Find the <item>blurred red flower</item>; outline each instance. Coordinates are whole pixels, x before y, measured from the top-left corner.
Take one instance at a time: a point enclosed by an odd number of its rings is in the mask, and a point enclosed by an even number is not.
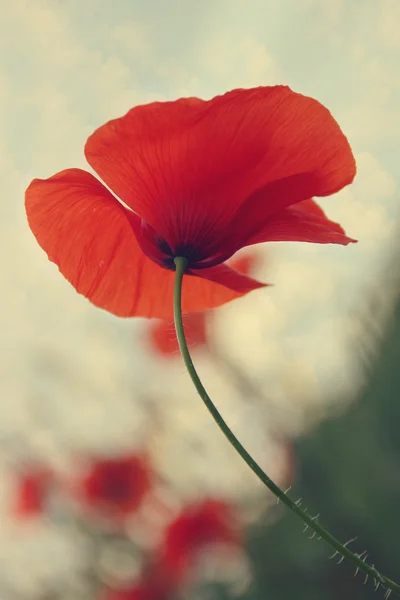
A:
[[[139,316],[169,319],[173,313],[174,256],[185,256],[189,261],[183,285],[183,312],[196,312],[216,307],[264,285],[224,263],[242,247],[269,241],[292,241],[346,244],[352,241],[338,224],[330,221],[311,197],[332,195],[353,181],[356,167],[349,143],[329,111],[316,100],[294,92],[286,85],[234,90],[207,101],[196,98],[186,98],[171,102],[156,102],[131,109],[125,116],[108,122],[90,136],[85,147],[86,160],[124,205],[94,176],[82,169],[67,169],[45,180],[34,179],[26,191],[26,208],[29,224],[39,243],[66,278],[93,303],[119,316]]]
[[[150,322],[148,332],[152,347],[159,354],[165,356],[172,356],[179,353],[179,347],[173,323],[172,321],[159,320],[155,320]],[[207,345],[207,334],[206,327],[207,313],[201,312],[197,313],[187,313],[183,315],[183,322],[186,340],[192,349]],[[241,273],[248,274],[254,267],[258,260],[256,253],[242,255],[236,259],[231,261],[231,267]]]
[[[83,479],[81,487],[85,503],[97,512],[112,518],[122,519],[128,516],[140,506],[146,494],[151,487],[151,474],[149,466],[143,458],[138,456],[130,456],[114,459],[105,459],[95,462],[89,472]]]
[[[148,333],[152,347],[158,354],[165,356],[173,356],[179,352],[179,347],[173,323],[170,321],[158,320],[150,324]],[[206,326],[206,313],[188,313],[183,316],[183,321],[185,336],[188,344],[190,348],[198,348],[207,344]]]
[[[185,508],[181,513],[168,527],[160,550],[160,562],[173,580],[180,581],[187,570],[196,554],[205,547],[223,543],[239,546],[242,544],[240,525],[232,507],[221,501],[210,499]]]
[[[14,508],[15,515],[21,517],[39,516],[43,513],[44,507],[52,477],[51,472],[44,468],[32,469],[32,470],[21,474],[18,479],[16,489],[16,494]]]

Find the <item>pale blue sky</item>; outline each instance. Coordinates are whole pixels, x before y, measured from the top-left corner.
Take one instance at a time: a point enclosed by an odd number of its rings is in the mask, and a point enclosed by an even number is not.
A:
[[[400,2],[396,0],[207,0],[201,3],[188,0],[113,0],[0,0],[0,172],[1,176],[0,219],[2,250],[0,277],[3,292],[0,318],[2,337],[0,440],[21,440],[29,433],[35,452],[47,456],[61,446],[69,449],[129,442],[135,430],[139,444],[144,415],[132,399],[133,390],[170,390],[181,412],[188,402],[197,402],[181,365],[157,371],[136,332],[143,330],[143,323],[121,321],[94,307],[72,289],[38,247],[25,221],[23,191],[33,177],[46,177],[69,166],[85,166],[82,149],[87,136],[104,121],[122,114],[137,103],[189,95],[208,97],[234,87],[282,83],[320,100],[332,111],[353,145],[360,169],[355,184],[334,198],[324,199],[323,206],[359,243],[349,248],[274,244],[265,249],[266,263],[258,274],[276,285],[221,309],[217,336],[265,387],[275,402],[297,413],[301,400],[312,408],[318,401],[321,388],[338,389],[348,386],[351,360],[343,340],[354,325],[348,318],[377,279],[381,261],[397,244],[395,234],[399,212],[400,82],[398,75],[400,52]],[[52,432],[36,429],[29,408],[34,400],[38,412],[45,417]],[[254,427],[258,417],[240,421],[241,433],[255,444],[248,422]],[[225,388],[204,364],[211,387],[222,393]],[[178,442],[171,407],[170,424],[175,446]],[[302,385],[292,386],[293,373],[301,377]],[[202,485],[203,469],[199,466],[197,485]]]

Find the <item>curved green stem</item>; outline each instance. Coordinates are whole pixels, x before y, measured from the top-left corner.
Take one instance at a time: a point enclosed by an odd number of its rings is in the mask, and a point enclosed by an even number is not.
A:
[[[176,267],[176,272],[174,288],[174,319],[176,332],[180,350],[188,372],[197,391],[215,421],[225,436],[249,467],[275,496],[288,508],[301,519],[303,523],[335,550],[335,554],[348,559],[359,570],[372,577],[376,586],[381,585],[389,590],[394,591],[400,594],[400,585],[380,573],[373,565],[369,565],[363,557],[365,553],[355,554],[344,544],[343,544],[318,523],[317,517],[311,517],[301,508],[299,503],[293,502],[268,476],[261,468],[247,451],[236,437],[225,421],[207,393],[198,375],[191,358],[188,348],[184,332],[182,316],[182,283],[187,264],[187,258],[177,256],[174,260]]]

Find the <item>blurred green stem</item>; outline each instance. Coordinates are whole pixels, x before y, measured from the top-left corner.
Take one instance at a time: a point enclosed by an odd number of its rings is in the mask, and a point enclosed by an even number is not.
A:
[[[394,591],[400,594],[400,585],[383,575],[373,566],[366,563],[365,559],[361,558],[365,553],[359,555],[352,552],[318,523],[316,517],[312,517],[300,508],[300,503],[293,502],[267,475],[242,445],[227,424],[207,393],[198,375],[191,358],[185,337],[182,316],[182,286],[183,278],[187,265],[187,258],[177,256],[174,260],[176,268],[174,291],[174,319],[176,332],[180,350],[187,369],[195,388],[215,421],[225,436],[249,467],[275,496],[295,514],[300,518],[305,525],[334,549],[336,555],[348,559],[355,567],[366,575],[371,577],[376,587],[380,584],[388,590]]]

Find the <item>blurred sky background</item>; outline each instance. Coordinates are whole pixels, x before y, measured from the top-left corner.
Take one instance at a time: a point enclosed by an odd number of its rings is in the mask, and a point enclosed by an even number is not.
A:
[[[84,142],[93,129],[140,103],[192,95],[208,98],[235,87],[282,84],[319,100],[329,108],[350,140],[359,166],[355,185],[321,202],[329,217],[339,222],[360,243],[345,247],[274,243],[256,249],[266,259],[256,274],[275,286],[254,293],[221,309],[216,322],[216,340],[263,388],[270,401],[269,408],[224,406],[234,393],[213,366],[198,358],[199,369],[207,386],[250,451],[257,455],[260,440],[259,411],[285,406],[293,416],[307,408],[310,415],[321,402],[349,390],[358,382],[352,346],[357,313],[370,289],[380,281],[382,269],[397,248],[396,226],[399,212],[400,154],[400,4],[399,0],[202,0],[12,0],[0,0],[0,145],[1,333],[1,363],[0,444],[5,455],[1,493],[7,506],[7,470],[12,456],[42,455],[66,469],[73,452],[142,443],[148,432],[146,403],[163,391],[163,434],[159,434],[158,455],[167,473],[191,458],[190,453],[182,455],[181,429],[185,426],[192,436],[206,437],[205,450],[196,466],[192,455],[190,485],[178,478],[175,483],[190,496],[200,487],[222,485],[226,493],[255,484],[253,477],[230,452],[201,406],[180,363],[156,368],[144,339],[145,321],[120,320],[92,306],[65,281],[34,240],[26,222],[23,192],[33,177],[45,178],[66,167],[87,167],[83,154]],[[0,567],[18,571],[26,558],[3,521],[0,531],[14,546],[14,559],[0,549]],[[47,544],[57,544],[61,565],[74,558],[61,540],[42,530]],[[290,432],[302,427],[284,411],[276,417]],[[203,466],[218,455],[212,475]],[[219,467],[226,475],[221,484]],[[225,467],[233,464],[231,477]]]

